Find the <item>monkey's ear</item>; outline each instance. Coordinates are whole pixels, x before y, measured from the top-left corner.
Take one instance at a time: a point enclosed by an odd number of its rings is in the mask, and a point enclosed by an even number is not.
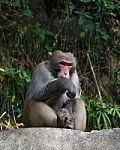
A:
[[[48,59],[52,56],[52,52],[48,52]]]

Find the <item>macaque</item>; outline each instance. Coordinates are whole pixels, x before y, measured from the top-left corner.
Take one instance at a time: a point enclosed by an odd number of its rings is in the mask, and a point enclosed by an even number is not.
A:
[[[24,107],[24,123],[25,127],[57,127],[74,129],[84,131],[86,127],[86,114],[85,105],[84,101],[80,98],[80,93],[81,91],[80,84],[78,76],[76,69],[76,60],[72,53],[65,53],[61,51],[54,51],[53,53],[49,53],[49,57],[48,60],[44,61],[37,65],[32,75],[32,80],[29,87],[27,92],[27,96]]]

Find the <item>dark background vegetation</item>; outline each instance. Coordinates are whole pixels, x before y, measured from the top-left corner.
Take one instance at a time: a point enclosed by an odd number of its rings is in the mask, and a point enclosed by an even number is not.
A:
[[[61,50],[65,52],[70,51],[77,57],[78,63],[78,71],[82,87],[82,98],[85,99],[88,118],[87,119],[87,131],[94,129],[98,129],[120,127],[120,1],[118,0],[52,0],[54,1],[46,0],[1,0],[0,3],[0,124],[1,130],[20,127],[21,125],[23,113],[23,105],[25,98],[25,94],[30,81],[31,81],[31,74],[35,66],[42,60],[47,58],[48,51]]]

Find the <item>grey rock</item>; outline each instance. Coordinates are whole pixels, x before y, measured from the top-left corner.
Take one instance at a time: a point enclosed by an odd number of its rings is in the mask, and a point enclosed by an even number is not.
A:
[[[51,128],[23,128],[19,129],[14,129],[0,132],[0,150],[120,150],[120,129],[118,128],[106,130],[96,131],[86,132],[82,132],[74,130],[67,129]]]

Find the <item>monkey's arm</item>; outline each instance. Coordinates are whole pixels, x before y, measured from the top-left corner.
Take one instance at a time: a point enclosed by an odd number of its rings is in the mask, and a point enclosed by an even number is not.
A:
[[[46,101],[48,99],[52,99],[50,98],[55,97],[57,98],[57,96],[59,97],[60,95],[66,91],[67,87],[66,87],[62,85],[68,80],[64,79],[55,79],[52,75],[50,71],[46,68],[44,64],[39,64],[36,68],[34,72],[33,73],[32,79],[27,95],[27,99],[38,100],[42,101]],[[72,85],[68,85],[71,89],[72,92],[72,90],[76,91],[75,90]],[[67,86],[67,84],[65,85]],[[72,96],[71,94],[70,96]]]
[[[81,86],[78,75],[76,70],[75,70],[71,77],[71,79],[75,86],[77,91],[76,90],[76,94],[75,98],[79,98],[81,94]]]

